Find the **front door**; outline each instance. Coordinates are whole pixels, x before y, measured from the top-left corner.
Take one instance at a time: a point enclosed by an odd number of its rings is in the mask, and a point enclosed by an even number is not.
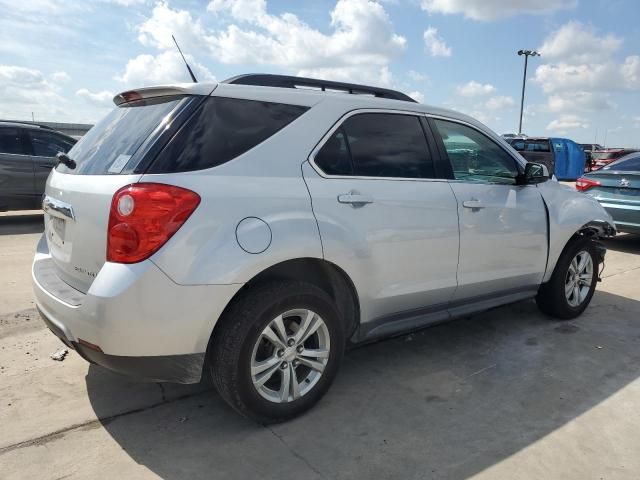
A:
[[[457,199],[460,230],[460,257],[458,271],[458,288],[454,296],[454,301],[480,300],[505,293],[536,289],[543,277],[547,255],[547,223],[545,209],[542,198],[535,185],[517,185],[516,180],[519,170],[515,159],[496,142],[475,128],[457,122],[434,119],[435,132],[442,140],[446,154],[452,166],[454,179],[449,182]]]
[[[342,123],[312,157],[313,168],[308,162],[303,165],[303,174],[311,195],[313,210],[318,221],[325,259],[342,267],[357,285],[363,323],[426,307],[444,308],[455,290],[458,255],[458,229],[456,200],[447,181],[435,179],[433,157],[428,146],[419,116],[399,113],[362,113],[351,116]]]

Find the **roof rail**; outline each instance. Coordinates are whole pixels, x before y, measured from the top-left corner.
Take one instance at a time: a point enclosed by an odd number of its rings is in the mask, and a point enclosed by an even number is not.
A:
[[[406,101],[417,103],[414,99],[403,93],[398,91],[382,88],[363,85],[294,76],[267,74],[243,74],[225,80],[221,83],[260,86],[300,89],[317,89],[323,91],[343,92],[351,94],[372,95],[376,97]]]
[[[35,127],[44,129],[53,130],[53,128],[47,125],[39,124],[35,122],[29,121],[22,121],[4,120],[0,120],[0,124],[10,124],[14,125],[23,126]]]

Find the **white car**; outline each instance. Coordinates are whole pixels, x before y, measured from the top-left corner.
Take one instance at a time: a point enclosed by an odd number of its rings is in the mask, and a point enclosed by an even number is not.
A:
[[[503,139],[473,119],[459,113],[421,105],[400,92],[364,86],[285,76],[245,75],[221,83],[153,87],[125,92],[115,97],[116,108],[85,135],[50,174],[44,199],[45,233],[39,242],[32,269],[37,306],[50,329],[85,359],[119,372],[151,380],[192,383],[209,374],[222,397],[240,413],[262,422],[283,421],[308,409],[329,389],[347,345],[385,337],[520,300],[535,298],[543,312],[559,318],[575,318],[586,308],[594,292],[605,250],[594,239],[616,233],[611,218],[595,200],[549,180],[545,166],[527,163]]]

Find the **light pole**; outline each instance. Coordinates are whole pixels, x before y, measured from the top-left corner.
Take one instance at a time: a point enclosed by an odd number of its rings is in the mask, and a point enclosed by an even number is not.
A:
[[[516,53],[520,56],[525,55],[524,70],[522,88],[521,105],[519,123],[518,134],[520,135],[522,132],[522,125],[523,111],[525,91],[528,60],[528,56],[541,56],[537,51],[525,50],[520,50]]]

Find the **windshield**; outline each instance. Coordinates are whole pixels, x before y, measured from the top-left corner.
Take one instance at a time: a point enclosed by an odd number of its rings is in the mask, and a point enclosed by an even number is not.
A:
[[[171,113],[188,97],[182,96],[172,96],[142,100],[121,105],[110,112],[83,136],[67,154],[72,159],[76,162],[76,169],[70,169],[62,163],[55,168],[62,173],[84,175],[120,174],[143,143],[159,125],[167,122]]]

